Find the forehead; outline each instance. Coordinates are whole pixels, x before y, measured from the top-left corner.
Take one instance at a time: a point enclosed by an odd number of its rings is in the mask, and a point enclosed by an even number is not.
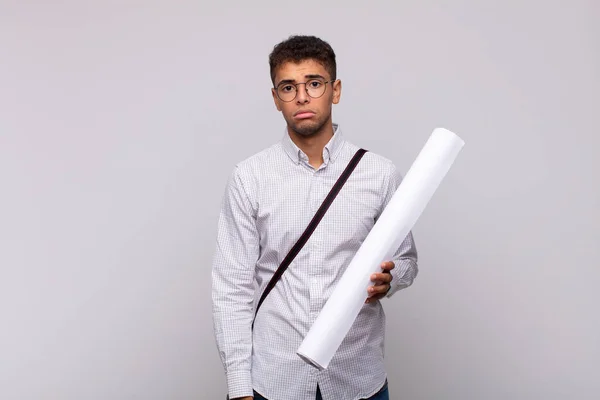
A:
[[[276,69],[275,80],[276,83],[282,80],[291,80],[302,81],[306,75],[320,75],[326,78],[329,78],[329,74],[323,65],[319,62],[312,59],[306,59],[308,60],[303,60],[297,63],[292,61],[285,62]]]

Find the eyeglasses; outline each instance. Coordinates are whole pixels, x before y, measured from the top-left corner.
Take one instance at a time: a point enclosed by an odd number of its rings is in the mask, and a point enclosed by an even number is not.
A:
[[[306,92],[311,98],[318,98],[322,96],[325,92],[327,83],[331,83],[336,80],[324,81],[320,79],[311,79],[306,82],[296,83],[283,82],[278,85],[275,89],[278,97],[281,101],[287,102],[291,102],[296,98],[298,91],[298,85],[304,84]]]

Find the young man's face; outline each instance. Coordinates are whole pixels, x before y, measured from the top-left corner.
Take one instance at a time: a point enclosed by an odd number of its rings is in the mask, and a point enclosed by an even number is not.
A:
[[[298,63],[286,62],[277,69],[275,79],[275,86],[280,89],[271,89],[277,109],[282,112],[289,128],[300,136],[309,137],[322,132],[330,126],[332,104],[338,104],[341,93],[341,81],[330,82],[332,77],[319,62],[309,59]],[[286,100],[293,97],[295,91],[296,98],[287,102],[278,97],[278,93]],[[307,93],[307,89],[311,93],[319,98],[312,97]],[[292,84],[305,83],[296,87]]]

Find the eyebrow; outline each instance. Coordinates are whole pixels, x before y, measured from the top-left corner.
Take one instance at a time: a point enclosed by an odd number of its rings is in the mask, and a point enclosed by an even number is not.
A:
[[[303,76],[307,79],[321,79],[325,80],[325,77],[321,76],[323,75],[315,74],[310,74]],[[292,83],[296,83],[296,80],[294,79],[283,79],[285,80],[281,80],[276,86],[278,86],[285,83],[285,84]]]

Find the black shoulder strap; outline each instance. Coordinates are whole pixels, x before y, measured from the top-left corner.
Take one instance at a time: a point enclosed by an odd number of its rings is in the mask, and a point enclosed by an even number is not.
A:
[[[259,301],[255,311],[255,318],[260,307],[267,296],[293,260],[304,246],[329,208],[335,198],[367,150],[363,149],[359,149],[355,154],[328,194],[305,230],[301,236],[286,256],[267,285]],[[252,326],[255,324],[253,320]]]

